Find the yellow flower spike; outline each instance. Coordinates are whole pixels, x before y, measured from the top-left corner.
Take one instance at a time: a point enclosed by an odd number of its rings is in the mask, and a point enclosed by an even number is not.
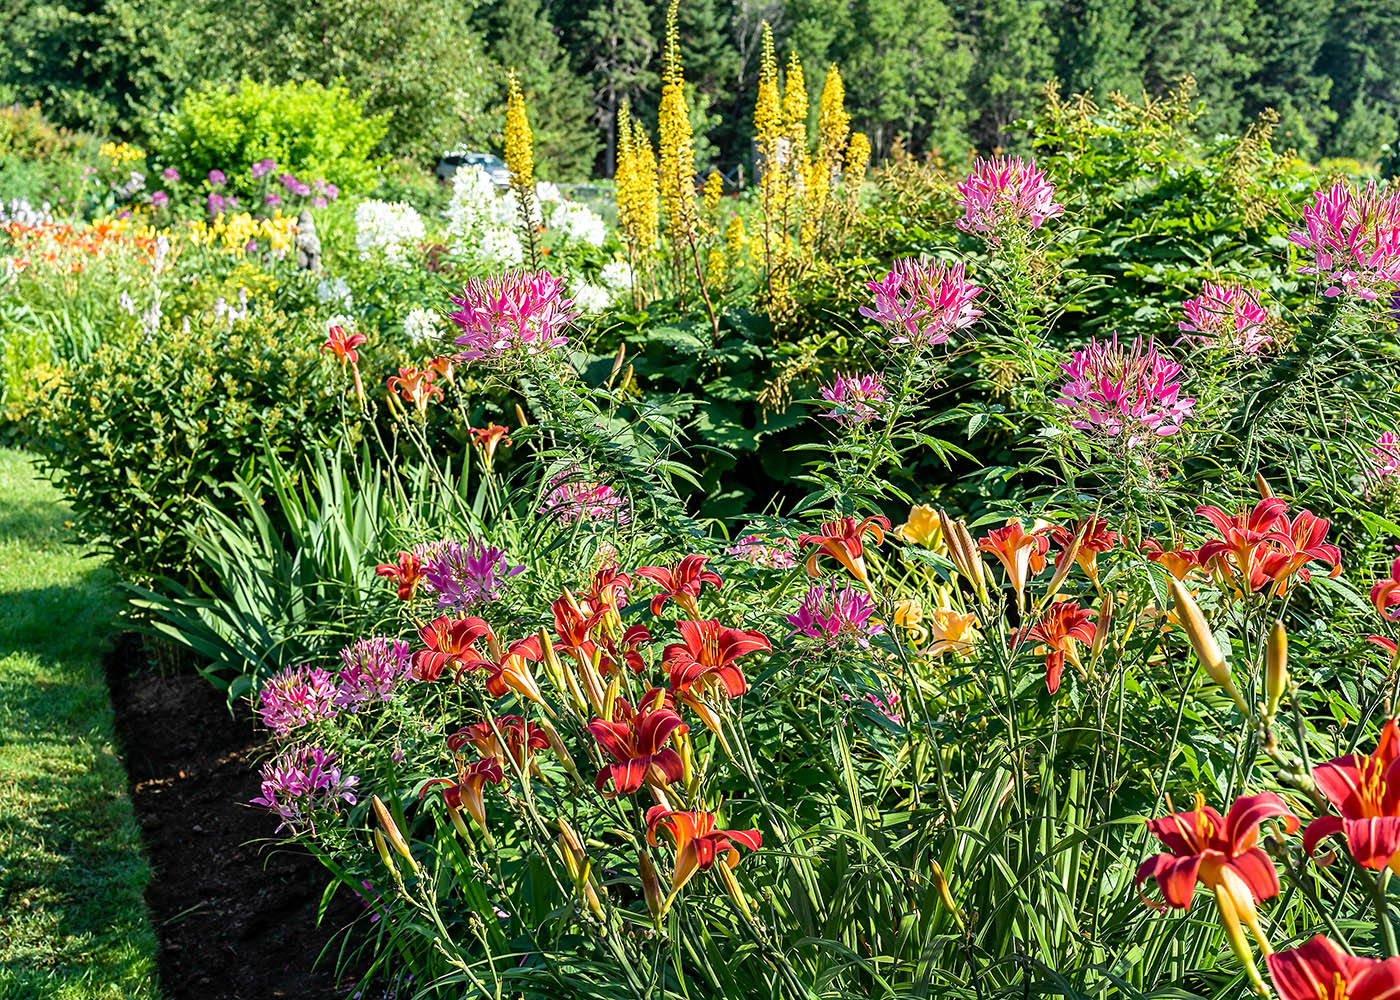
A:
[[[684,74],[680,55],[677,0],[672,0],[668,10],[666,36],[663,54],[662,89],[658,117],[659,139],[659,183],[662,206],[666,215],[668,233],[675,248],[695,234],[694,163],[693,135],[684,90]]]
[[[534,195],[533,161],[533,138],[523,96],[516,73],[513,68],[509,72],[505,132],[505,160],[510,173],[512,187],[516,189],[517,198]]]
[[[1247,718],[1252,718],[1252,713],[1233,681],[1231,674],[1218,645],[1196,602],[1179,581],[1171,578],[1168,582],[1178,616],[1202,666],[1213,681],[1227,693]]]
[[[723,192],[723,178],[719,171],[712,169],[706,176],[703,189],[703,202],[706,212],[712,215],[717,211]]]
[[[1288,637],[1282,622],[1275,622],[1271,629],[1267,642],[1265,687],[1266,693],[1265,715],[1271,718],[1276,714],[1281,698],[1288,685]]]

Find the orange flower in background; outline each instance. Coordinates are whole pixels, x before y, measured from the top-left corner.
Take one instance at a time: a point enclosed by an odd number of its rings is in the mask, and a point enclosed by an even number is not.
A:
[[[761,848],[763,836],[756,830],[737,831],[716,829],[716,817],[712,812],[672,811],[658,804],[647,811],[646,817],[648,843],[657,845],[657,831],[663,828],[670,833],[674,841],[676,854],[672,886],[673,894],[685,885],[697,870],[708,870],[718,861],[732,870],[740,861],[735,845],[754,850]]]
[[[508,446],[512,444],[507,427],[492,422],[483,428],[468,428],[469,432],[472,436],[472,443],[483,455],[485,465],[488,469],[492,467],[497,448],[502,445]]]
[[[540,661],[543,655],[539,636],[532,636],[514,642],[494,660],[481,660],[464,664],[463,669],[483,668],[487,673],[486,686],[488,693],[498,698],[511,691],[542,706],[546,704],[529,664]],[[491,640],[494,646],[494,635]]]
[[[323,348],[332,352],[342,364],[358,365],[358,352],[354,349],[366,343],[367,339],[362,333],[347,334],[343,327],[337,325],[333,325],[328,328],[328,336]]]
[[[1286,590],[1289,578],[1295,574],[1306,583],[1311,577],[1306,565],[1314,560],[1331,565],[1330,578],[1338,577],[1341,572],[1340,551],[1338,547],[1325,541],[1331,520],[1316,517],[1311,511],[1303,510],[1290,521],[1285,511],[1280,521],[1280,528],[1291,539],[1291,551],[1279,552],[1266,561],[1266,570],[1275,585],[1273,594],[1281,594]]]
[[[400,551],[397,565],[388,563],[376,565],[376,575],[387,578],[396,583],[398,598],[403,601],[411,601],[416,594],[416,589],[424,576],[421,555],[418,551]]]
[[[641,567],[636,572],[637,576],[655,582],[662,588],[662,592],[653,597],[650,604],[651,614],[659,616],[666,600],[674,600],[686,615],[692,618],[699,618],[698,597],[706,583],[717,589],[722,588],[722,580],[718,574],[705,568],[709,557],[696,554],[686,555],[674,568],[650,566]]]
[[[411,404],[420,415],[425,414],[428,404],[433,398],[442,396],[443,392],[442,387],[432,384],[436,374],[430,369],[420,369],[411,366],[398,368],[398,375],[388,378],[386,384],[391,393],[397,393],[405,403]]]
[[[1080,663],[1076,643],[1091,644],[1096,634],[1096,625],[1090,620],[1095,613],[1083,609],[1075,602],[1057,602],[1048,608],[1043,618],[1037,624],[1018,630],[1015,643],[1032,642],[1043,644],[1047,649],[1045,661],[1047,690],[1052,694],[1058,690],[1065,662],[1067,658],[1079,669]]]
[[[1351,956],[1330,939],[1318,934],[1298,948],[1269,954],[1266,959],[1272,980],[1281,1000],[1391,1000],[1400,995],[1400,958],[1375,959]]]
[[[1044,570],[1050,542],[1047,533],[1052,526],[1040,523],[1027,534],[1019,520],[1012,518],[1004,527],[990,531],[987,537],[978,541],[978,550],[992,553],[1002,564],[1016,596],[1018,609],[1024,610],[1026,582],[1031,574],[1038,574]]]
[[[1053,525],[1049,530],[1050,536],[1060,550],[1056,557],[1055,564],[1058,569],[1077,538],[1079,543],[1074,556],[1076,562],[1094,586],[1098,586],[1097,555],[1114,549],[1120,536],[1109,529],[1106,523],[1097,517],[1090,517],[1071,530]]]
[[[822,556],[829,556],[841,564],[873,597],[874,593],[863,557],[864,552],[863,537],[866,533],[873,534],[876,546],[884,542],[884,533],[890,529],[890,520],[882,515],[873,515],[858,522],[855,517],[844,517],[834,521],[823,522],[816,534],[802,534],[798,540],[799,547],[814,543],[819,547],[806,559],[806,569],[809,576],[818,579],[821,575],[819,564]]]
[[[449,356],[437,356],[428,364],[427,368],[445,381],[451,383],[453,380],[454,364],[453,359]]]
[[[1145,539],[1142,544],[1142,549],[1147,559],[1160,565],[1179,581],[1184,580],[1187,575],[1196,570],[1200,569],[1202,565],[1199,552],[1191,549],[1182,549],[1166,550],[1154,539]]]
[[[495,717],[495,731],[489,721],[483,720],[458,730],[447,738],[449,749],[456,753],[469,744],[476,748],[483,758],[495,759],[504,766],[507,751],[518,767],[524,768],[527,759],[533,751],[548,748],[550,743],[544,729],[515,714]],[[496,735],[497,729],[506,742],[504,748]]]
[[[1201,562],[1224,579],[1236,581],[1238,587],[1246,592],[1255,592],[1271,587],[1271,597],[1284,593],[1295,574],[1306,583],[1309,578],[1308,562],[1320,561],[1331,565],[1330,577],[1341,573],[1339,548],[1324,541],[1331,522],[1305,510],[1290,519],[1284,499],[1270,496],[1262,499],[1249,513],[1231,516],[1214,506],[1199,506],[1196,512],[1209,520],[1222,536],[1202,544],[1199,553]]]

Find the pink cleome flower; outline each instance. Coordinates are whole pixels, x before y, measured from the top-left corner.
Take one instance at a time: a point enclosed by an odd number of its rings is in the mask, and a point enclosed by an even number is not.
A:
[[[1383,487],[1400,482],[1400,439],[1393,431],[1385,431],[1379,435],[1372,447],[1368,449],[1371,455],[1372,467],[1364,471],[1369,484]]]
[[[344,776],[341,768],[335,765],[337,754],[313,746],[288,748],[261,768],[261,795],[251,800],[249,804],[261,806],[277,815],[281,821],[277,830],[294,827],[305,819],[307,811],[318,808],[327,808],[338,811],[340,800],[352,805],[357,801],[353,791],[359,780],[356,776]]]
[[[860,315],[877,322],[893,335],[890,344],[911,344],[916,347],[945,343],[952,331],[972,326],[983,313],[971,304],[983,289],[968,282],[963,264],[940,265],[924,260],[905,258],[896,261],[882,280],[868,283],[866,287],[875,297],[875,308],[861,306]]]
[[[1347,293],[1369,300],[1378,297],[1377,285],[1392,287],[1400,282],[1400,187],[1383,194],[1373,180],[1362,190],[1355,189],[1348,181],[1338,181],[1326,192],[1314,191],[1314,203],[1304,209],[1304,229],[1290,233],[1289,241],[1312,254],[1312,260],[1299,267],[1300,273],[1320,275],[1331,283],[1324,293],[1330,297]]]
[[[789,539],[778,537],[769,539],[754,533],[740,537],[735,544],[726,550],[726,554],[730,555],[760,567],[770,569],[792,569],[797,565],[795,544]]]
[[[618,526],[631,523],[630,506],[626,497],[619,494],[608,484],[584,478],[579,467],[574,467],[550,480],[550,489],[537,513],[553,517],[566,524],[582,521],[615,522]]]
[[[411,651],[408,643],[402,640],[379,636],[359,640],[341,650],[339,654],[343,664],[337,675],[337,705],[352,709],[375,699],[387,701],[400,681],[406,676],[411,666]]]
[[[846,427],[875,420],[880,414],[880,407],[887,401],[887,393],[882,377],[878,372],[861,376],[839,375],[831,386],[823,386],[820,390],[821,397],[834,405],[831,410],[821,414],[822,418],[833,420]]]
[[[443,539],[428,546],[423,572],[429,588],[436,593],[438,606],[463,611],[477,604],[489,604],[498,600],[506,581],[524,571],[524,565],[512,566],[503,550],[469,535],[465,545],[451,539]]]
[[[1151,338],[1145,346],[1139,336],[1128,350],[1120,347],[1116,334],[1111,342],[1092,339],[1088,347],[1075,352],[1070,361],[1059,366],[1070,377],[1055,402],[1072,410],[1074,417],[1070,424],[1078,430],[1095,431],[1109,437],[1124,436],[1130,447],[1151,436],[1164,436],[1176,433],[1194,408],[1195,398],[1180,396],[1182,367],[1160,353]]]
[[[1048,220],[1063,214],[1063,206],[1054,202],[1054,189],[1032,160],[1000,156],[989,159],[978,157],[969,176],[957,185],[964,214],[956,223],[959,229],[997,236],[1009,229],[1038,229]]]
[[[315,721],[332,717],[337,714],[340,692],[334,679],[327,671],[307,665],[286,668],[266,681],[259,691],[257,710],[264,724],[278,737],[284,737],[293,730]]]
[[[1198,297],[1187,301],[1183,307],[1186,319],[1178,323],[1179,330],[1197,334],[1188,338],[1203,345],[1228,347],[1247,355],[1256,355],[1275,340],[1266,333],[1269,320],[1268,314],[1251,292],[1238,285],[1207,282]]]
[[[563,333],[576,317],[572,301],[562,295],[563,281],[544,270],[530,272],[515,270],[502,275],[471,279],[452,303],[460,309],[448,317],[461,331],[455,343],[465,349],[457,356],[461,361],[486,360],[539,354],[568,343]]]
[[[842,586],[836,581],[813,583],[796,613],[785,616],[794,629],[792,635],[801,635],[834,643],[851,636],[860,646],[868,646],[868,638],[883,631],[883,623],[870,620],[875,604],[868,594],[849,584]]]

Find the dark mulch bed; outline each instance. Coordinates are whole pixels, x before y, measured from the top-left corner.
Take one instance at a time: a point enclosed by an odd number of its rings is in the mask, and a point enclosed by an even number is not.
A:
[[[148,666],[138,636],[121,637],[105,661],[131,793],[154,875],[146,895],[160,943],[158,958],[163,989],[169,1000],[262,1000],[281,997],[309,1000],[345,996],[333,983],[334,954],[328,954],[314,970],[313,963],[335,931],[358,916],[361,910],[340,892],[319,929],[315,914],[327,880],[324,869],[306,853],[269,845],[277,822],[268,813],[243,805],[260,791],[256,764],[263,741],[248,718],[231,716],[222,693],[196,674],[160,674]]]

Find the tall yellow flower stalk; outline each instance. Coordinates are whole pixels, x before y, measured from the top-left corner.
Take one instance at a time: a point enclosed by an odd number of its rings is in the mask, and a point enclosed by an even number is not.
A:
[[[661,201],[666,214],[667,233],[670,241],[677,288],[685,287],[683,255],[688,251],[696,284],[710,318],[714,337],[718,341],[719,323],[702,272],[699,251],[699,223],[695,194],[694,145],[684,87],[685,82],[679,45],[678,0],[672,0],[668,12],[665,44],[663,54],[662,92],[658,115],[659,143],[659,174]]]
[[[785,166],[791,178],[793,195],[800,206],[806,187],[809,154],[808,143],[808,100],[802,63],[796,52],[792,51],[789,56],[784,85],[782,105],[787,153]]]
[[[529,253],[532,268],[538,268],[539,264],[533,213],[534,193],[533,134],[530,127],[523,95],[514,69],[509,71],[505,129],[505,160],[509,171],[511,188],[515,195],[522,233]]]
[[[778,70],[770,25],[765,21],[762,28],[762,42],[757,95],[754,114],[755,136],[758,158],[760,201],[763,218],[763,229],[760,247],[762,263],[767,272],[769,299],[773,298],[775,290],[774,274],[781,255],[779,247],[786,240],[782,228],[787,196],[787,186],[783,160],[786,142],[781,94],[779,88]]]
[[[811,211],[803,226],[803,242],[806,247],[820,244],[827,229],[826,218],[831,187],[839,177],[849,133],[849,116],[844,107],[844,84],[837,66],[833,64],[827,72],[819,104],[817,153],[809,172],[808,200]]]
[[[639,121],[632,118],[629,103],[624,99],[618,111],[615,189],[619,228],[628,251],[632,274],[634,304],[638,309],[642,306],[640,281],[643,271],[649,279],[651,272],[651,254],[656,245],[658,232],[657,179],[656,163],[649,138]]]

